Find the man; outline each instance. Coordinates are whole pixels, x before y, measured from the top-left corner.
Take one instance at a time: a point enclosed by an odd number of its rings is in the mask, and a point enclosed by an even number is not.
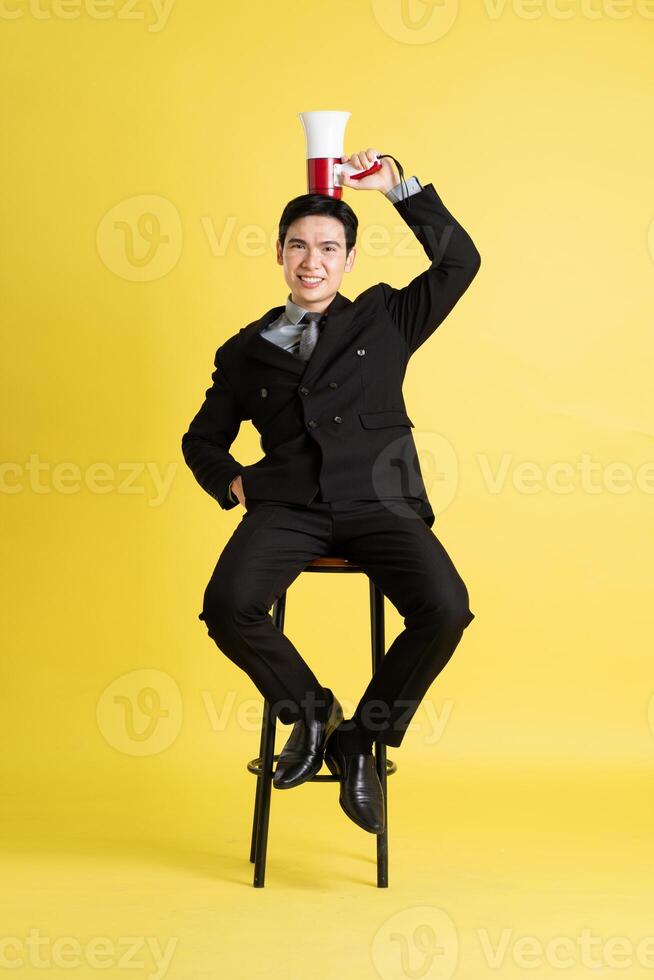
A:
[[[431,528],[435,519],[426,494],[401,389],[408,360],[447,316],[477,274],[481,258],[469,235],[445,207],[431,183],[423,187],[416,177],[400,184],[391,160],[384,156],[380,171],[358,180],[343,178],[351,189],[383,192],[413,231],[432,264],[403,288],[380,282],[351,301],[338,291],[344,274],[353,270],[358,219],[346,202],[318,194],[306,194],[289,201],[281,217],[276,250],[289,292],[285,305],[272,308],[224,342],[216,352],[212,384],[182,440],[183,455],[199,484],[227,510],[241,503],[246,511],[220,556],[206,589],[200,618],[223,653],[248,674],[281,723],[294,725],[276,766],[274,786],[287,789],[310,779],[325,763],[339,778],[339,800],[347,815],[361,828],[379,835],[385,828],[384,799],[371,752],[374,741],[399,747],[411,718],[431,683],[447,663],[472,618],[467,588]],[[346,719],[332,689],[323,687],[287,636],[275,627],[268,611],[312,558],[336,553],[361,566],[403,616],[406,628],[394,640],[350,719]],[[243,420],[251,420],[261,434],[262,459],[242,466],[229,452]],[[358,169],[369,169],[378,152],[370,148],[348,158]]]

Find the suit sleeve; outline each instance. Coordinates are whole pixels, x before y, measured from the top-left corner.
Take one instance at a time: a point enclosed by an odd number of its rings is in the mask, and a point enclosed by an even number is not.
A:
[[[228,510],[237,505],[239,501],[229,494],[229,485],[235,476],[242,472],[245,467],[230,454],[229,450],[238,433],[241,423],[245,417],[225,373],[218,350],[215,356],[211,387],[206,391],[204,401],[182,438],[181,445],[184,458],[200,486],[208,493],[215,498],[223,509]]]
[[[380,283],[386,307],[394,323],[405,339],[410,355],[427,340],[448,315],[471,283],[480,268],[480,255],[470,236],[444,205],[432,183],[427,183],[419,193],[411,194],[409,211],[405,201],[397,200],[393,205],[415,234],[431,262],[430,267],[402,288],[395,288],[384,282]]]

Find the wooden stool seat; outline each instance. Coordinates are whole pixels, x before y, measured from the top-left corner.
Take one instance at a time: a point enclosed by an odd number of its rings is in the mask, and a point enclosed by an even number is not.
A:
[[[339,556],[320,556],[311,560],[303,571],[310,571],[319,568],[333,568],[357,570],[361,570],[357,564]]]

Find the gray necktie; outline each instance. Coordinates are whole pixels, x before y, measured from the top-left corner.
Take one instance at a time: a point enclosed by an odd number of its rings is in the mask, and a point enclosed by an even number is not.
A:
[[[315,347],[320,334],[320,330],[318,322],[320,316],[316,317],[305,313],[298,324],[306,324],[300,337],[298,352],[297,353],[301,360],[308,361]]]

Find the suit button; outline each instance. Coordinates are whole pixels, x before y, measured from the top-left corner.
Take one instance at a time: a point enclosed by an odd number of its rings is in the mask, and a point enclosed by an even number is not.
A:
[[[365,355],[365,349],[359,349],[355,352],[360,356]]]
[[[343,421],[342,417],[338,416],[335,416],[333,420],[337,423],[341,423]]]
[[[267,397],[268,393],[268,392],[267,388],[263,387],[260,390],[260,394],[263,398]]]
[[[333,389],[337,388],[339,384],[333,381],[330,381],[328,384],[329,387]]]
[[[308,421],[308,425],[312,428],[315,428],[318,424],[316,420],[312,419]]]
[[[303,386],[299,389],[301,393],[305,395],[309,393],[309,389],[307,387]]]

